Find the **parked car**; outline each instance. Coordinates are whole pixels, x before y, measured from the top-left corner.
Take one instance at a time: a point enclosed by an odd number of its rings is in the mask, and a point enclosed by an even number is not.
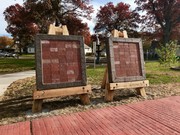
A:
[[[5,53],[4,52],[0,52],[0,57],[5,57]]]
[[[18,54],[17,54],[13,52],[9,53],[11,52],[0,52],[0,57],[11,57],[18,58]]]

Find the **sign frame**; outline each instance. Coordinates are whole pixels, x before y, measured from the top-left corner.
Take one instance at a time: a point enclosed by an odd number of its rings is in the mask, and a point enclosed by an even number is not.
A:
[[[116,38],[111,36],[111,37],[107,39],[106,44],[106,46],[107,50],[106,48],[107,55],[108,75],[109,83],[128,82],[137,81],[138,81],[147,79],[146,78],[145,73],[144,62],[144,58],[142,44],[142,40],[139,38]],[[114,55],[113,44],[114,42],[121,43],[130,43],[137,44],[139,49],[136,50],[139,51],[140,65],[141,70],[139,71],[141,71],[141,75],[137,76],[127,76],[117,77],[116,74],[115,64]]]
[[[85,86],[87,85],[86,70],[85,58],[84,47],[84,40],[82,36],[78,36],[72,35],[68,36],[62,35],[53,35],[41,34],[37,34],[36,37],[35,42],[36,40],[36,46],[35,50],[36,54],[35,56],[36,60],[36,82],[37,90],[43,90],[54,89],[63,88],[72,87],[81,86]],[[42,40],[49,41],[54,41],[52,40],[58,41],[56,40],[63,41],[78,41],[80,46],[80,61],[81,67],[81,81],[69,82],[54,83],[48,84],[44,84],[43,81],[42,57],[42,48],[41,41],[44,41]]]

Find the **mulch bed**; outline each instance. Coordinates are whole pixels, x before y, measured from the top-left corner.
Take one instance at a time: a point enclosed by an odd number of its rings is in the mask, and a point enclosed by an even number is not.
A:
[[[0,97],[0,125],[3,125],[17,122],[29,120],[41,117],[57,115],[61,115],[88,110],[91,109],[101,108],[111,106],[115,106],[132,103],[146,100],[150,100],[157,99],[170,96],[176,96],[180,95],[180,83],[161,84],[155,85],[151,85],[145,89],[148,97],[144,98],[136,94],[136,91],[132,89],[128,89],[118,90],[115,92],[114,101],[112,102],[105,102],[104,100],[104,96],[105,90],[100,88],[100,86],[96,85],[92,85],[93,88],[91,96],[90,94],[91,104],[89,105],[82,105],[78,96],[71,96],[56,98],[47,99],[43,101],[43,112],[41,113],[33,114],[31,113],[32,101],[32,91],[36,88],[35,85],[35,77],[32,77],[28,78],[16,81],[10,85],[4,95],[4,96]]]

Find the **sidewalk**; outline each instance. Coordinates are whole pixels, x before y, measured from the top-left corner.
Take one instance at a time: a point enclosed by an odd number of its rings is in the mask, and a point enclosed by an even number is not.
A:
[[[109,107],[81,112],[65,115],[47,117],[36,119],[29,121],[12,124],[3,126],[0,126],[0,135],[180,135],[180,95],[175,97],[170,97],[162,99],[140,102],[131,104],[112,107]]]
[[[35,76],[35,71],[33,70],[29,71],[27,71],[15,73],[8,74],[0,75],[0,95],[1,97],[6,90],[8,86],[12,83],[17,80],[26,78],[27,77]]]

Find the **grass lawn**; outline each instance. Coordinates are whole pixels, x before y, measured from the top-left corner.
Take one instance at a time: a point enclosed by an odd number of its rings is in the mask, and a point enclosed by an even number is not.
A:
[[[168,68],[161,65],[156,61],[147,61],[145,65],[146,72],[146,76],[152,85],[153,84],[169,83],[176,82],[180,82],[180,71],[174,71]],[[19,59],[7,58],[3,58],[1,59],[0,60],[0,74],[16,72],[22,71],[35,69],[35,61],[33,58],[25,59]],[[96,85],[100,85],[102,81],[104,74],[105,70],[105,66],[97,66],[94,70],[93,66],[89,66],[88,68],[87,66],[87,71],[88,83],[91,84]]]
[[[151,84],[158,84],[163,83],[163,84],[167,83],[180,82],[180,71],[176,71],[164,66],[159,64],[157,61],[148,61],[148,63],[147,61],[145,65],[146,71],[146,76],[148,80],[149,80]]]
[[[6,58],[0,58],[0,74],[2,74],[16,72],[22,71],[35,69],[35,60],[33,59],[22,59]]]
[[[160,84],[173,83],[180,82],[180,71],[175,71],[161,65],[156,61],[147,61],[145,64],[146,77],[148,81],[149,80],[151,84]],[[100,66],[95,69],[92,67],[87,68],[87,72],[88,80],[90,84],[95,84],[100,85],[103,78],[104,72],[105,72],[105,68],[104,66]]]
[[[92,66],[88,67],[87,68],[87,73],[88,83],[92,85],[92,84],[95,85],[101,85],[101,81],[102,82],[105,70],[105,66],[98,66],[95,68]]]

